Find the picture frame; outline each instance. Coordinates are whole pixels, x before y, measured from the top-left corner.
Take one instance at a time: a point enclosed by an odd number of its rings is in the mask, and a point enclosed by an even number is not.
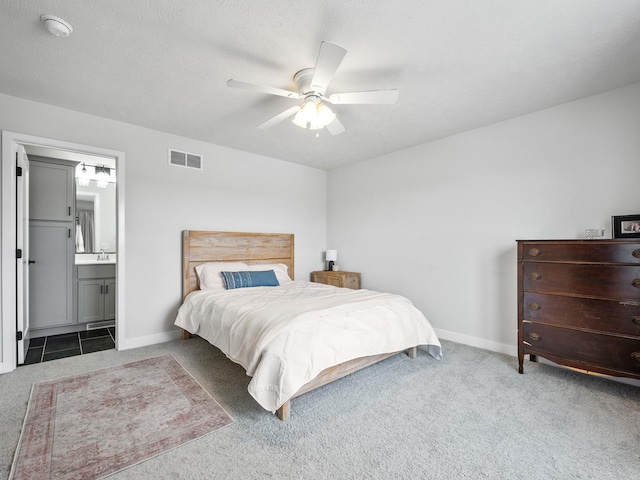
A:
[[[612,216],[612,230],[614,239],[640,238],[640,214],[632,215]]]

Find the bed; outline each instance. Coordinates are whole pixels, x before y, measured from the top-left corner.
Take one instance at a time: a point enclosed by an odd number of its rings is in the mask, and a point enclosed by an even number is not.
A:
[[[192,231],[183,231],[183,300],[175,324],[183,329],[185,339],[196,333],[222,351],[227,357],[243,366],[251,378],[248,391],[264,409],[275,412],[282,421],[290,417],[290,401],[300,395],[399,353],[415,358],[418,345],[426,345],[427,352],[437,359],[441,358],[441,348],[437,336],[424,316],[404,297],[365,290],[350,290],[308,282],[293,281],[294,269],[294,236],[290,234]],[[221,265],[244,265],[255,271],[274,268],[280,281],[278,287],[261,286],[228,290],[207,285],[201,290],[197,271],[204,282],[203,271],[220,262],[227,262]],[[291,277],[283,280],[281,268]],[[389,324],[389,318],[398,323]]]

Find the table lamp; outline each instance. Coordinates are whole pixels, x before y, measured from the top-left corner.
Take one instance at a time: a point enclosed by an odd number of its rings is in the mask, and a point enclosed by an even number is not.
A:
[[[335,261],[337,260],[337,250],[327,250],[325,256],[325,258],[327,262],[327,271],[331,271]]]

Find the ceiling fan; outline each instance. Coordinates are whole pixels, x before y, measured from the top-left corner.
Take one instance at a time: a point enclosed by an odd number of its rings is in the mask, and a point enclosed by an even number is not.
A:
[[[322,41],[316,62],[315,67],[300,70],[293,76],[298,92],[231,79],[227,81],[227,86],[295,99],[304,99],[303,104],[291,107],[257,126],[261,129],[269,128],[294,115],[293,123],[302,128],[308,128],[313,131],[325,127],[333,136],[344,132],[345,128],[326,104],[392,104],[396,102],[398,97],[398,89],[377,90],[342,93],[336,93],[326,97],[326,91],[329,84],[347,52],[345,48],[337,44]]]

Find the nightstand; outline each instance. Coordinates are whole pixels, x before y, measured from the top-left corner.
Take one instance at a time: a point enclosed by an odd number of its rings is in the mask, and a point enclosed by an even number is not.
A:
[[[335,271],[315,271],[311,273],[311,281],[313,282],[320,283],[343,288],[360,289],[361,281],[361,274],[357,272]]]

